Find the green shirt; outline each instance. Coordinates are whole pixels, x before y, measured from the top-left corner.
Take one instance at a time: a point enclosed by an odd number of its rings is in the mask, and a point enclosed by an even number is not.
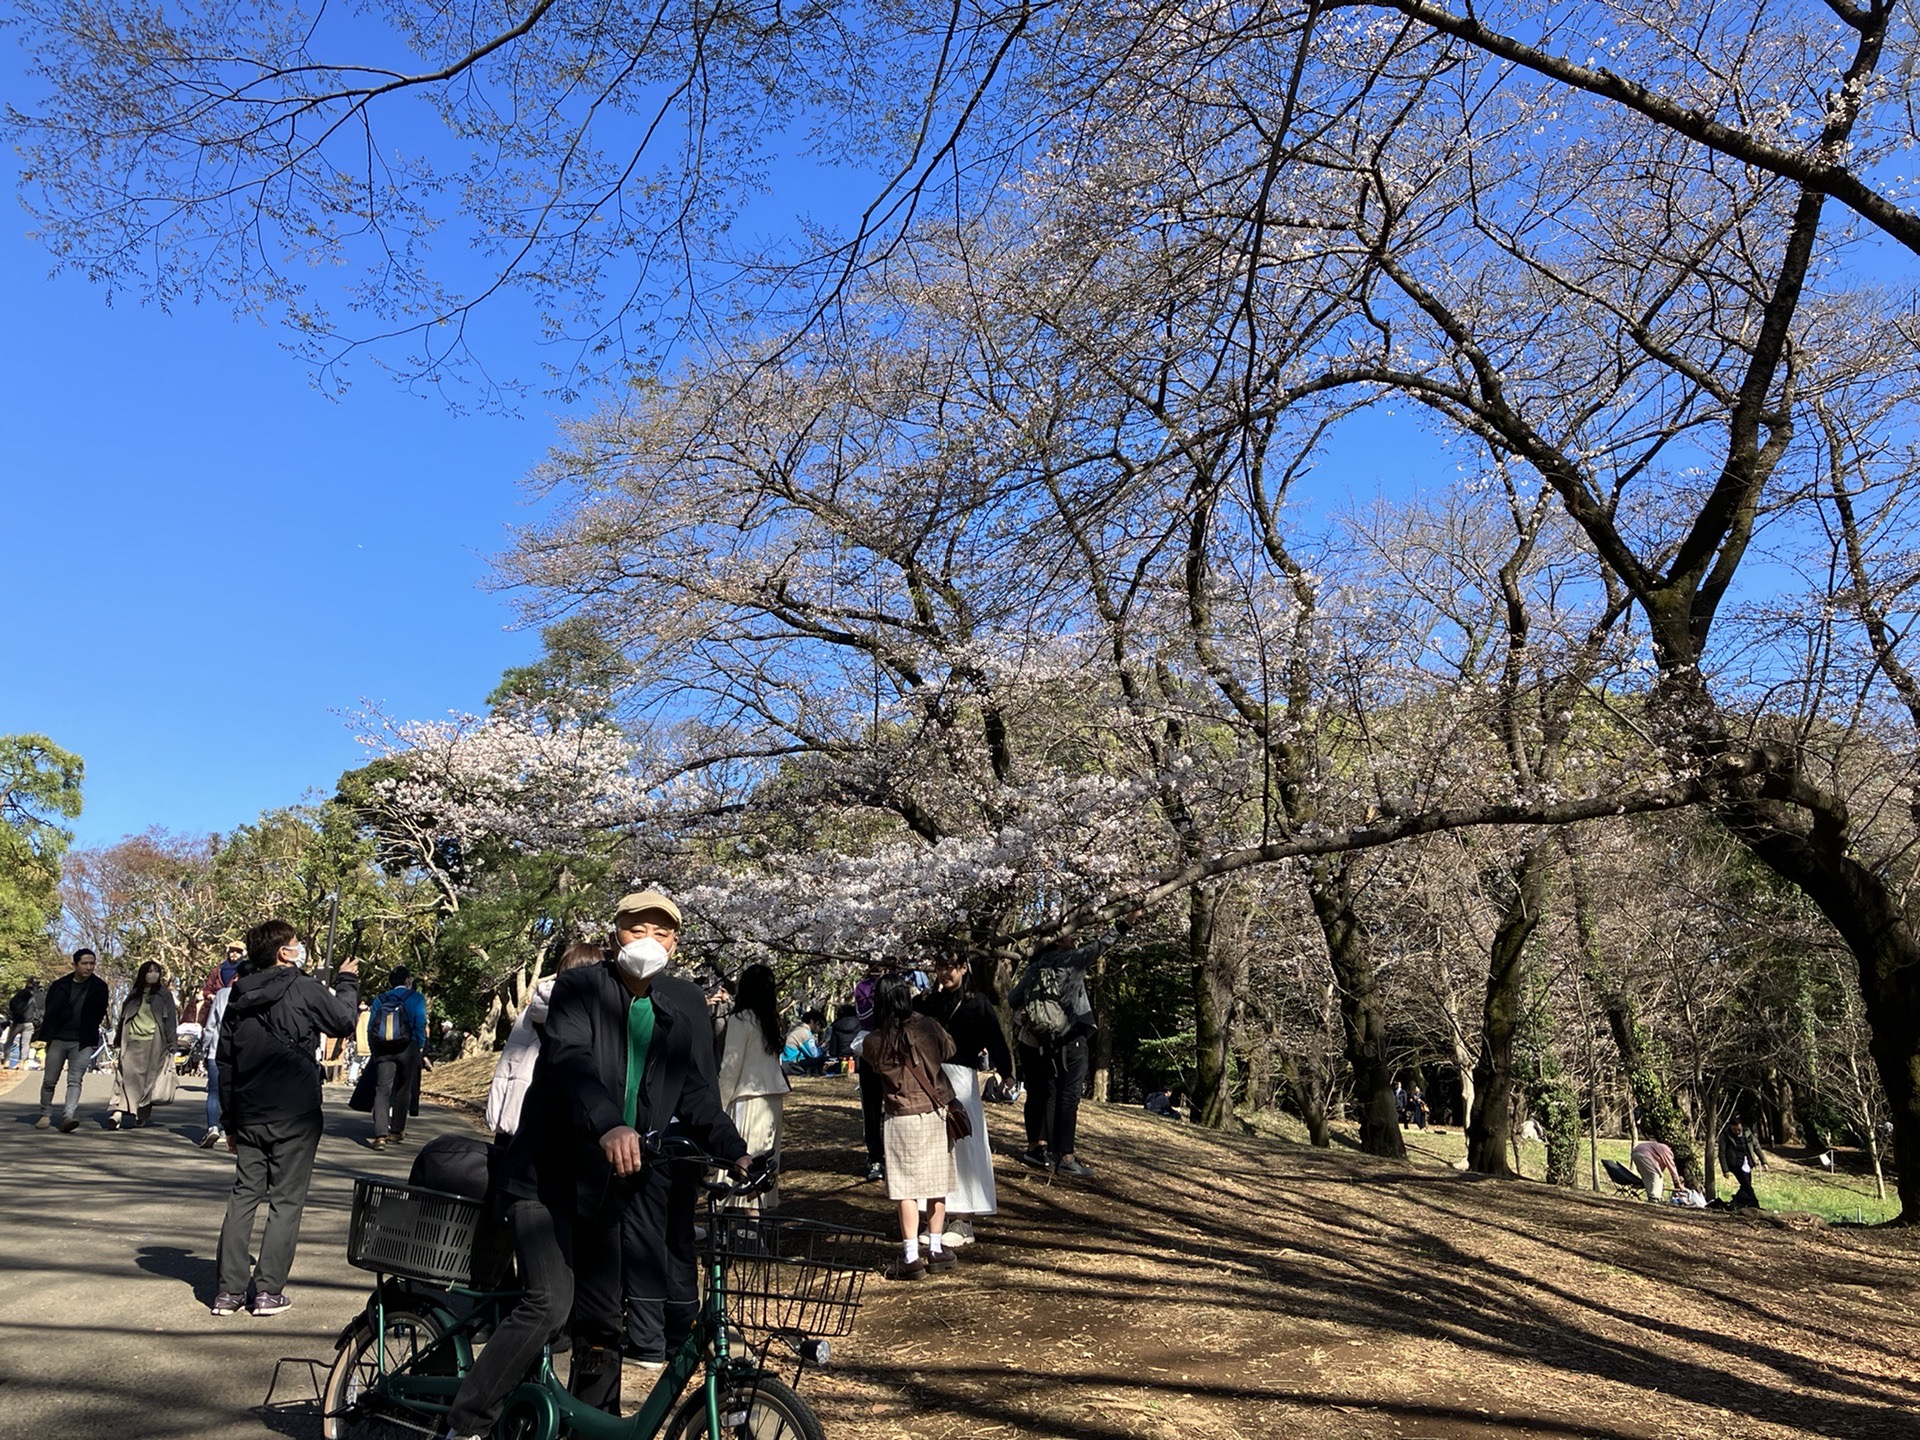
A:
[[[656,1011],[649,995],[635,998],[631,1001],[628,1014],[628,1060],[623,1112],[625,1124],[629,1127],[636,1127],[638,1098],[656,1023]]]

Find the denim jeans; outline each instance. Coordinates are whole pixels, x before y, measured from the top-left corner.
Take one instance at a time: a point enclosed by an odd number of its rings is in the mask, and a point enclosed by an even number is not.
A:
[[[67,1076],[64,1106],[64,1118],[71,1119],[77,1115],[84,1078],[91,1068],[99,1045],[85,1046],[74,1040],[51,1039],[47,1043],[40,1102],[42,1116],[49,1116],[61,1066],[66,1066]]]
[[[221,1111],[219,1087],[217,1074],[209,1074],[207,1087],[206,1114],[207,1129],[216,1130],[220,1129]]]
[[[23,1022],[9,1026],[7,1038],[7,1063],[11,1066],[19,1066],[30,1056],[32,1039],[35,1027],[30,1023]]]

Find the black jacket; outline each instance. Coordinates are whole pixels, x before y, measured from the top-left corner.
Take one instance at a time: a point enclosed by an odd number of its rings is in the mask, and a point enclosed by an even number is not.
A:
[[[1004,1076],[1012,1074],[1012,1059],[1003,1028],[993,1007],[982,994],[969,988],[931,991],[915,1000],[915,1010],[935,1020],[952,1036],[955,1048],[952,1063],[978,1069],[981,1053],[986,1052],[990,1068]]]
[[[826,1045],[826,1053],[832,1058],[848,1058],[856,1054],[854,1043],[864,1031],[857,1014],[849,1013],[835,1018],[829,1030]]]
[[[79,983],[72,973],[53,982],[48,988],[45,1017],[39,1033],[44,1039],[76,1041],[88,1049],[101,1044],[101,1027],[109,1008],[110,992],[105,981],[96,974]]]
[[[631,998],[612,961],[562,972],[553,987],[538,1060],[524,1103],[521,1123],[501,1164],[498,1186],[509,1198],[533,1199],[589,1216],[606,1216],[619,1197],[612,1170],[599,1147],[600,1136],[623,1125],[627,1066],[627,1016]],[[661,974],[652,984],[656,1023],[638,1096],[635,1130],[662,1135],[677,1118],[682,1133],[708,1153],[729,1161],[746,1154],[746,1147],[720,1104],[707,1008],[700,987],[688,981]]]
[[[19,1025],[26,1023],[29,1006],[36,993],[35,988],[23,987],[14,993],[9,1002],[9,1019],[12,1024]]]
[[[321,1071],[315,1055],[320,1033],[342,1038],[354,1033],[358,1016],[357,981],[344,978],[333,991],[290,966],[278,965],[235,980],[220,1029],[216,1054],[223,1121],[227,1129],[319,1116],[322,1103]]]

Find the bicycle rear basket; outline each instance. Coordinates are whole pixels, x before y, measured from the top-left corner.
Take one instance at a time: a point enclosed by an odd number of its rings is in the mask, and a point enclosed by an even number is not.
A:
[[[449,1193],[361,1177],[355,1183],[347,1259],[356,1267],[439,1285],[468,1285],[474,1270],[475,1241],[485,1212],[481,1202]]]
[[[724,1211],[716,1213],[707,1249],[725,1261],[729,1320],[744,1331],[827,1338],[849,1334],[868,1275],[879,1265],[888,1241],[879,1233],[797,1219]]]

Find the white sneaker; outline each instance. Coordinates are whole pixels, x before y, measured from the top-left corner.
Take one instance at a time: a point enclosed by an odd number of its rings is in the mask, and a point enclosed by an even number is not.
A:
[[[943,1246],[949,1250],[971,1244],[974,1238],[971,1233],[954,1230],[943,1232],[942,1239]]]

